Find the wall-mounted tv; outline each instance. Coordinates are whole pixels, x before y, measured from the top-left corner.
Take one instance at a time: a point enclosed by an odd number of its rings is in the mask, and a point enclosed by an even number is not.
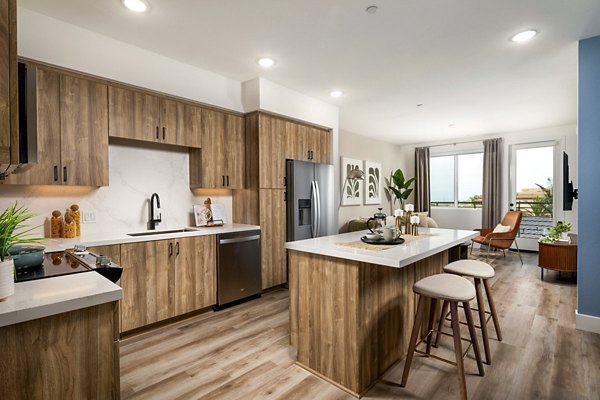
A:
[[[563,210],[567,211],[572,210],[573,202],[578,196],[578,190],[573,188],[573,183],[569,177],[569,166],[568,155],[563,151]]]

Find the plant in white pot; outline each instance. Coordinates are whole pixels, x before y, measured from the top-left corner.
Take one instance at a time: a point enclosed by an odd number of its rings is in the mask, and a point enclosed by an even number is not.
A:
[[[0,301],[14,294],[14,284],[15,270],[14,263],[9,251],[11,247],[18,244],[33,243],[40,243],[41,239],[30,237],[33,228],[26,223],[36,214],[31,213],[28,209],[15,203],[15,204],[5,209],[0,215]]]

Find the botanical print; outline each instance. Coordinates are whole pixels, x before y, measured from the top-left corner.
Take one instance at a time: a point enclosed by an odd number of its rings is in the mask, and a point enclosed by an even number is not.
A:
[[[347,178],[350,171],[354,169],[361,169],[364,161],[343,157],[342,158],[341,178],[342,188],[342,205],[360,205],[362,202],[362,192],[363,180]]]
[[[365,178],[366,182],[365,191],[365,204],[381,204],[381,169],[382,167],[380,163],[365,161],[364,164]]]

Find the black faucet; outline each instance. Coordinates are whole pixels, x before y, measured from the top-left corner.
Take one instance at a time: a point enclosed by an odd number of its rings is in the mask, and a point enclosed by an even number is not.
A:
[[[160,213],[157,218],[155,218],[154,199],[156,199],[156,209],[158,210],[160,207],[160,199],[158,194],[157,193],[153,193],[150,199],[150,216],[148,224],[149,229],[151,230],[155,230],[157,224],[161,222],[162,222],[161,215]]]

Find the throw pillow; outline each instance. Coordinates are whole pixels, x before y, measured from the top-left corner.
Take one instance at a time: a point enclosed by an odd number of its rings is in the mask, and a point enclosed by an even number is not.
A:
[[[504,233],[512,231],[511,230],[511,226],[499,224],[494,228],[493,233]]]

